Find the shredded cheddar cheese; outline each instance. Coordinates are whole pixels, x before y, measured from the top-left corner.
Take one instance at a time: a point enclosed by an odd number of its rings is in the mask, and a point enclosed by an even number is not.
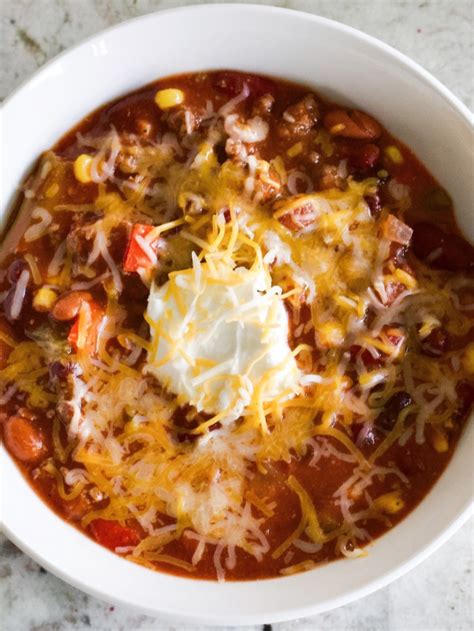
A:
[[[117,548],[117,552],[148,568],[156,561],[193,573],[210,546],[219,580],[243,550],[259,561],[266,555],[285,560],[284,576],[314,567],[313,560],[295,563],[291,555],[299,550],[315,553],[328,544],[347,557],[363,555],[360,546],[369,539],[364,522],[398,514],[406,507],[400,488],[373,498],[371,485],[380,478],[406,484],[403,473],[385,462],[393,446],[411,440],[420,445],[427,439],[438,454],[449,450],[449,425],[458,408],[457,382],[474,371],[473,346],[439,357],[417,351],[443,323],[451,334],[463,336],[471,329],[468,308],[460,307],[459,288],[442,281],[441,273],[424,265],[401,268],[393,259],[387,225],[411,230],[387,207],[374,217],[366,200],[377,193],[378,179],[345,177],[344,186],[303,193],[290,192],[294,175],[285,160],[298,157],[305,147],[300,140],[267,162],[248,148],[266,138],[268,124],[257,116],[244,122],[225,109],[200,112],[205,131],[186,131],[184,138],[169,131],[141,145],[112,128],[104,137],[78,136],[83,152],[68,167],[79,183],[96,185],[97,195],[92,204],[56,204],[58,165],[52,161],[46,186],[48,209],[36,214],[40,222],[27,238],[39,239],[55,210],[94,216],[87,255],[77,262],[67,241],[59,242],[45,271],[29,253],[25,257],[35,287],[33,308],[40,313],[50,311],[63,289],[90,291],[99,284],[107,305],[98,317],[90,303],[84,300],[71,322],[76,332],[75,343],[54,349],[43,334],[19,344],[2,330],[0,339],[11,348],[0,374],[1,384],[16,385],[30,407],[46,411],[61,402],[68,410],[67,422],[52,419],[52,441],[60,467],[49,461],[40,470],[54,480],[63,501],[76,500],[84,490],[101,500],[81,517],[85,529],[99,519],[140,525],[141,543]],[[299,511],[297,527],[275,546],[266,535],[266,521],[284,519],[274,499],[253,487],[256,476],[264,476],[274,465],[306,458],[314,467],[322,457],[348,466],[347,478],[334,493],[335,517],[323,519],[306,483],[295,475],[286,476],[284,488]],[[113,257],[115,240],[132,231],[131,223],[144,229],[137,242],[149,263],[129,269]],[[149,303],[140,326],[133,330],[120,299],[125,286],[134,282],[146,284]],[[408,403],[394,414],[373,451],[365,450],[359,437],[368,436],[393,396],[405,392]],[[162,116],[176,116],[188,102],[182,89],[159,90],[154,99]],[[76,363],[61,394],[46,384],[51,357]],[[170,554],[170,548],[182,536],[196,545],[191,564]],[[316,134],[314,146],[326,156],[333,156],[332,136],[339,126]],[[232,140],[234,159],[218,160],[218,150]],[[397,166],[406,158],[391,145],[384,153]],[[65,464],[73,459],[81,474],[68,472]],[[275,192],[274,200],[265,199],[269,189]],[[90,331],[98,333],[90,347]]]

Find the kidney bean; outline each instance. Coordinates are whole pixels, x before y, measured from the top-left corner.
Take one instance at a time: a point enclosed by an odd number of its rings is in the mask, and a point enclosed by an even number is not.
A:
[[[424,260],[428,258],[428,263],[431,267],[451,271],[466,271],[470,269],[474,269],[474,247],[459,235],[447,233],[437,226],[431,223],[426,222],[422,222],[414,225],[413,246],[413,250],[415,254],[419,259]]]
[[[423,354],[432,357],[439,357],[446,351],[449,340],[448,334],[445,329],[438,327],[433,329],[429,335],[421,341],[421,349]]]
[[[56,360],[49,364],[49,374],[51,382],[62,381],[66,381],[69,375],[77,375],[79,372],[79,366],[76,362],[68,361],[64,361]]]
[[[7,274],[7,278],[10,284],[16,284],[22,272],[23,271],[28,268],[28,264],[22,259],[15,259],[8,268]]]
[[[227,161],[228,157],[225,144],[220,143],[220,144],[215,145],[214,150],[219,164],[223,165],[222,164]]]
[[[53,318],[59,321],[69,321],[76,317],[83,302],[92,302],[92,297],[90,293],[85,291],[70,291],[59,297],[52,309],[51,314]]]
[[[401,411],[406,407],[412,404],[412,398],[408,392],[401,391],[394,394],[387,402],[384,409],[375,420],[375,426],[386,431],[391,431],[394,427]]]
[[[377,165],[380,155],[380,150],[378,146],[372,143],[366,143],[361,145],[359,142],[352,142],[348,141],[339,146],[339,152],[341,156],[347,159],[349,168],[357,172],[364,173],[372,169]]]
[[[45,446],[44,439],[40,430],[34,425],[32,421],[19,415],[15,415],[7,419],[5,423],[4,432],[5,443],[7,448],[14,457],[23,462],[28,463],[36,463],[45,453]]]
[[[389,255],[389,259],[393,261],[395,264],[399,264],[401,262],[405,262],[405,258],[407,253],[407,246],[394,242],[390,243]]]
[[[367,429],[363,427],[359,429],[360,426],[353,425],[352,436],[353,434],[353,439],[359,447],[367,446],[369,447],[373,447],[384,438],[384,433],[382,432],[374,426]]]
[[[352,361],[356,360],[357,356],[359,356],[365,367],[369,368],[381,366],[383,362],[382,357],[375,358],[367,349],[363,349],[360,345],[352,345],[349,349]]]
[[[368,195],[364,196],[364,199],[367,204],[369,208],[370,213],[372,217],[378,217],[382,209],[382,205],[380,197],[377,193],[374,195]]]
[[[324,125],[332,135],[348,138],[363,140],[372,140],[377,138],[382,134],[382,129],[377,121],[367,114],[356,110],[348,111],[341,109],[334,109],[326,114],[324,118]]]

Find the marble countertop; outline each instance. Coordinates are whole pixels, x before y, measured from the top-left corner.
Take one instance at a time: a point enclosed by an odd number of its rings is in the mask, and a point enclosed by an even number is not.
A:
[[[472,519],[447,543],[419,567],[389,586],[357,602],[316,617],[272,625],[274,631],[429,631],[469,631],[473,624],[473,523]],[[472,0],[294,0],[255,3],[278,5],[314,13],[341,21],[376,36],[406,53],[434,74],[472,109],[474,93],[472,73],[473,59]],[[0,5],[0,99],[4,97],[47,60],[85,37],[117,22],[155,10],[193,3],[173,0],[1,0]],[[173,630],[205,631],[206,627],[186,627],[139,614],[125,607],[114,607],[88,596],[51,575],[22,553],[0,534],[0,626],[7,631],[58,631],[94,629],[106,631]],[[263,619],[261,625],[245,629],[269,631],[271,627]]]

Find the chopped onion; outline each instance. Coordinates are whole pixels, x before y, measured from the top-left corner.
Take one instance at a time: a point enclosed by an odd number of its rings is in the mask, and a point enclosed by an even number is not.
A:
[[[338,177],[342,179],[346,179],[348,174],[347,164],[347,160],[341,160],[341,161],[338,166],[337,173],[337,177]]]
[[[409,187],[394,178],[391,178],[387,186],[388,191],[394,200],[401,201],[408,198],[410,193]]]
[[[313,184],[310,178],[306,174],[301,171],[296,170],[291,172],[288,176],[287,186],[290,194],[295,195],[299,194],[298,187],[298,182],[302,182],[306,185],[306,189],[303,193],[309,193],[313,191]]]
[[[410,243],[413,233],[413,229],[393,215],[389,214],[384,222],[382,226],[383,236],[391,241],[404,245],[408,245]]]

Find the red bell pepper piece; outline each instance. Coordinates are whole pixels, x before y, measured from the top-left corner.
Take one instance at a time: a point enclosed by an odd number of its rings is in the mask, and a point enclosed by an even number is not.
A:
[[[156,257],[152,260],[150,256],[150,249],[156,255],[158,248],[158,238],[149,244],[149,251],[139,242],[143,239],[154,229],[154,225],[136,224],[133,227],[124,257],[123,266],[124,271],[128,273],[136,272],[140,269],[147,269],[154,265],[156,261]]]
[[[136,529],[126,526],[122,526],[119,522],[110,520],[97,519],[91,522],[90,528],[93,536],[97,542],[111,550],[115,550],[115,548],[120,547],[133,546],[138,544],[141,538],[139,533]]]
[[[104,315],[103,309],[97,302],[88,302],[90,310],[90,320],[86,336],[86,341],[83,349],[91,354],[95,354],[97,347],[97,343],[100,323]],[[79,334],[79,322],[81,315],[82,305],[79,314],[70,330],[68,337],[68,342],[73,348],[76,353],[78,349],[77,345]]]

